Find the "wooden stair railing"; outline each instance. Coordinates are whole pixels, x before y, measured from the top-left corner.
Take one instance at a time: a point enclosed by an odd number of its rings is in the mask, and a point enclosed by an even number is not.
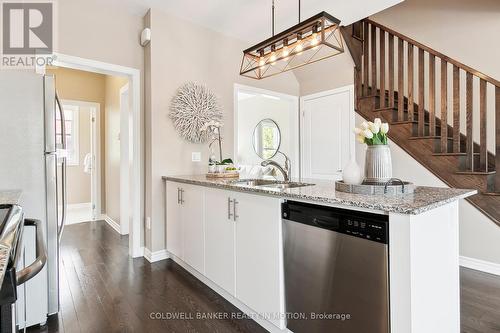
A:
[[[427,167],[449,185],[457,187],[475,186],[481,193],[480,197],[500,195],[500,83],[495,79],[393,30],[369,19],[352,24],[353,37],[350,44],[360,41],[359,52],[350,52],[355,60],[355,73],[356,110],[366,118],[373,118],[381,114],[394,125],[406,126],[408,130],[407,137],[398,137],[406,142],[395,142],[404,148],[411,144],[418,145],[419,140],[429,140],[433,158],[446,158],[447,163],[456,160],[456,169],[444,171],[454,175],[442,175],[434,162],[433,168]],[[485,203],[479,204],[479,199],[470,199],[482,211],[500,225],[500,196],[496,200],[487,204],[497,204],[492,214]],[[494,137],[489,137],[487,129],[491,122],[494,113]],[[414,157],[419,154],[411,149],[406,149]],[[420,162],[427,166],[424,159],[420,158]]]

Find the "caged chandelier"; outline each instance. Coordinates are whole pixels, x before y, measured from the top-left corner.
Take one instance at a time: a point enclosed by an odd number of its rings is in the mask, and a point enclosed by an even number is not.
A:
[[[341,21],[324,11],[301,22],[300,17],[300,0],[299,1],[299,23],[292,27],[276,35],[274,33],[274,14],[275,8],[273,0],[272,5],[272,37],[269,38],[243,51],[243,57],[240,71],[240,75],[256,79],[261,79],[272,76],[312,63],[343,53],[344,48],[339,25]]]

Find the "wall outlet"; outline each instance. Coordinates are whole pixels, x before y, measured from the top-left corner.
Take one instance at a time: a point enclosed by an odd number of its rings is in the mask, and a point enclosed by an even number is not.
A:
[[[200,162],[201,160],[201,152],[192,152],[192,162]]]
[[[145,222],[146,227],[149,231],[151,228],[151,221],[150,217],[146,217]]]

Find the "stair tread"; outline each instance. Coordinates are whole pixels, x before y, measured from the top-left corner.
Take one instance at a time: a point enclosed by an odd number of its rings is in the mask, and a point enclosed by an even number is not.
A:
[[[456,174],[467,175],[491,175],[496,174],[496,171],[461,171],[457,171]]]
[[[444,153],[434,153],[433,156],[467,156],[467,153],[465,152],[448,152]],[[473,153],[473,155],[479,155],[479,153]]]
[[[411,140],[428,139],[441,139],[441,136],[412,136],[408,139]],[[449,140],[453,140],[454,139],[450,137],[446,138]]]

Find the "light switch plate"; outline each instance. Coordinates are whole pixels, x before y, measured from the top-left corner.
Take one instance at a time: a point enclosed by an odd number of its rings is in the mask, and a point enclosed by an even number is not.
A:
[[[200,162],[201,160],[201,152],[192,152],[192,162]]]

